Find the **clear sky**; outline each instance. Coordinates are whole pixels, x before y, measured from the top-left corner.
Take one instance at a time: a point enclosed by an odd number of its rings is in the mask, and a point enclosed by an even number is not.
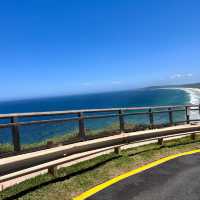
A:
[[[0,99],[24,98],[33,96],[62,95],[77,93],[126,89],[141,87],[158,84],[181,83],[200,81],[200,0],[62,0],[8,0],[0,2]]]

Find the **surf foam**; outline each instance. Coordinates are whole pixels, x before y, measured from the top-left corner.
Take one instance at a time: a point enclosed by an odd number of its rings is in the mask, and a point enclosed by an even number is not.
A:
[[[185,92],[189,95],[190,99],[191,100],[187,103],[189,103],[196,106],[199,105],[200,105],[200,89],[196,88],[188,88],[178,87],[176,88],[163,88],[161,89],[166,89],[181,90]],[[190,117],[192,120],[199,119],[200,119],[200,115],[199,111],[190,111]]]

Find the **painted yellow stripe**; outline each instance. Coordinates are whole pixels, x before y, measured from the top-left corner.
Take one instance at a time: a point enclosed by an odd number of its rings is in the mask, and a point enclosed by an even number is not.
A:
[[[81,194],[81,195],[74,198],[72,199],[75,200],[83,200],[106,188],[122,180],[134,175],[151,168],[166,162],[170,160],[174,159],[178,157],[192,154],[199,153],[200,153],[200,149],[196,150],[195,150],[187,152],[177,154],[166,157],[148,164],[138,168],[126,173],[116,177],[112,179],[93,188]]]

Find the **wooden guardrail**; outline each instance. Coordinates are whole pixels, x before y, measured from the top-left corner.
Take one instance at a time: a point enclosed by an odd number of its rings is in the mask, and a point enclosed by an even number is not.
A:
[[[19,127],[24,126],[28,126],[36,124],[52,124],[64,122],[77,121],[79,125],[79,134],[78,136],[80,140],[86,140],[86,133],[85,120],[90,119],[95,119],[115,117],[119,117],[119,125],[121,133],[125,131],[125,121],[124,117],[134,115],[149,115],[149,121],[150,127],[154,127],[155,123],[154,122],[154,114],[168,113],[169,119],[169,125],[185,123],[189,124],[192,121],[197,121],[200,119],[190,119],[189,111],[191,110],[200,112],[200,105],[178,105],[176,106],[170,106],[148,107],[136,107],[122,108],[100,109],[74,110],[68,111],[43,112],[27,113],[3,114],[0,115],[0,119],[9,119],[11,123],[0,124],[0,129],[6,128],[10,128],[12,131],[12,142],[14,146],[14,151],[19,152],[22,150],[21,145],[20,135],[20,131]],[[43,120],[26,121],[22,121],[21,119],[35,117],[42,117],[46,116],[47,117],[64,116],[67,115],[77,115],[74,117],[66,117],[58,119],[58,118]],[[173,117],[173,113],[181,111],[185,113],[185,120],[181,121],[177,121],[175,122]]]
[[[193,139],[195,139],[195,135],[200,133],[200,124],[193,125],[187,124],[185,125],[180,125],[173,127],[169,127],[160,129],[140,131],[136,133],[125,133],[117,135],[81,142],[74,144],[66,145],[40,151],[15,156],[6,158],[0,159],[0,183],[19,177],[35,172],[45,169],[48,169],[49,173],[54,173],[57,166],[75,159],[69,156],[77,155],[83,153],[89,153],[78,157],[86,157],[91,154],[90,152],[94,150],[99,150],[105,148],[116,148],[122,145],[126,145],[130,143],[135,143],[139,142],[155,140],[156,139],[160,140],[164,138],[182,136],[187,135],[191,135]]]

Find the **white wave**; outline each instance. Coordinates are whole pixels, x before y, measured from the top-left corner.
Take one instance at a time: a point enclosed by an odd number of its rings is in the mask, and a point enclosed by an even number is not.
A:
[[[190,101],[189,103],[196,106],[199,105],[200,105],[200,89],[196,88],[186,88],[180,87],[172,88],[168,87],[170,88],[161,88],[164,89],[169,89],[182,90],[186,92],[189,96],[190,97]],[[200,119],[200,116],[199,111],[190,111],[190,115],[191,119]]]
[[[196,88],[178,88],[181,89],[184,91],[189,94],[190,98],[190,103],[193,105],[199,105],[200,103],[200,89]]]

